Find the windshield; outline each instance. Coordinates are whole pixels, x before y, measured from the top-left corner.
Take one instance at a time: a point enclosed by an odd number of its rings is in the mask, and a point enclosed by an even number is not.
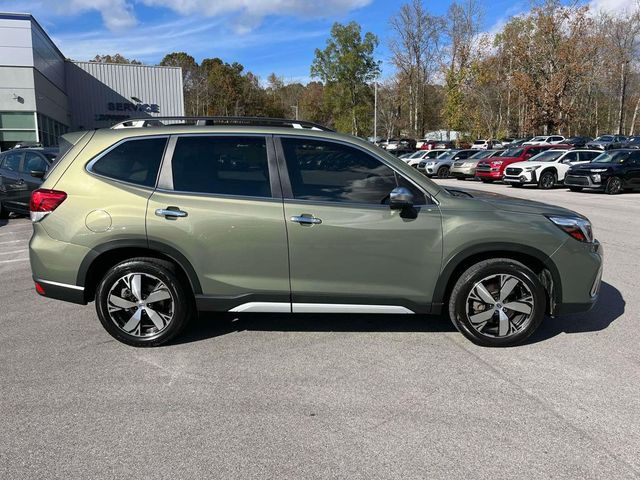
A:
[[[613,141],[613,137],[608,135],[604,135],[596,138],[595,141],[599,141],[608,142]]]
[[[603,153],[601,154],[593,160],[593,163],[618,163],[616,164],[622,163],[628,158],[631,152],[625,151],[616,151],[611,153]]]
[[[541,136],[537,136],[533,138],[529,141],[545,141],[547,137]]]
[[[422,151],[420,151],[413,153],[408,156],[409,159],[421,158],[422,156],[426,152]]]
[[[530,158],[528,161],[543,162],[552,162],[556,160],[566,152],[562,151],[557,151],[551,150],[549,151],[545,151],[538,154]]]
[[[448,151],[443,153],[436,158],[440,159],[447,159],[455,155],[459,151]]]
[[[498,156],[505,157],[520,157],[524,151],[524,148],[511,148],[506,150],[501,154]]]
[[[491,157],[494,153],[494,151],[489,150],[485,150],[474,154],[469,157],[469,159],[480,159],[487,158]]]

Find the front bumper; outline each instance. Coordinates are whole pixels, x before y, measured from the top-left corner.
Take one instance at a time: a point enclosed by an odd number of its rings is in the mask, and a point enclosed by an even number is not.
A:
[[[523,172],[517,175],[505,175],[503,178],[503,182],[513,184],[513,183],[518,184],[536,184],[538,181],[535,170],[530,172]]]
[[[574,175],[566,174],[564,181],[564,185],[571,187],[577,187],[593,189],[600,189],[604,188],[605,184],[605,177],[600,176],[600,181],[598,182],[594,181],[592,177],[588,175]]]
[[[457,178],[471,178],[475,176],[475,166],[471,167],[452,167],[450,171],[450,175]]]
[[[498,169],[498,170],[485,171],[481,170],[476,170],[475,176],[479,178],[484,178],[496,180],[501,180],[503,177],[503,172]]]
[[[553,314],[563,314],[589,311],[596,303],[599,295],[603,271],[604,252],[602,246],[597,240],[590,244],[582,243],[570,238],[552,255],[551,259],[554,263],[558,271],[561,286],[555,295],[557,304],[552,310]]]

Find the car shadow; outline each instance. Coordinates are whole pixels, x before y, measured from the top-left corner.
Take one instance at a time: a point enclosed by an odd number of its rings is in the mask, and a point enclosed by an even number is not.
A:
[[[363,314],[321,314],[243,313],[201,313],[198,318],[192,320],[183,334],[166,345],[175,345],[196,342],[243,331],[312,332],[362,332],[379,333],[396,332],[423,333],[456,332],[455,328],[446,315],[385,315]],[[570,334],[600,331],[605,329],[625,312],[625,302],[619,290],[607,283],[602,283],[599,299],[594,309],[586,313],[560,316],[555,318],[546,318],[538,329],[524,344],[537,343],[554,337],[562,333]]]
[[[609,327],[609,325],[624,314],[626,303],[620,291],[610,284],[603,282],[601,286],[599,297],[597,303],[591,311],[583,313],[563,315],[553,318],[546,318],[538,329],[530,338],[526,340],[525,344],[531,344],[547,340],[561,334],[574,334],[601,331]]]
[[[371,332],[375,333],[398,332],[452,332],[457,330],[447,317],[437,316],[394,314],[316,314],[252,313],[201,313],[197,319],[192,320],[184,333],[170,343],[174,345],[195,342],[233,333],[244,331],[311,332]]]

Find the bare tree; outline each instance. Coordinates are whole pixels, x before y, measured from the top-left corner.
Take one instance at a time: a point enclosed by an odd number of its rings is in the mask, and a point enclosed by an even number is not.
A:
[[[402,5],[398,13],[389,20],[393,34],[389,44],[392,54],[392,63],[407,81],[409,93],[409,105],[408,109],[409,127],[415,135],[423,136],[425,126],[425,97],[426,87],[437,72],[441,51],[440,40],[444,25],[443,19],[428,12],[421,0],[415,0]]]

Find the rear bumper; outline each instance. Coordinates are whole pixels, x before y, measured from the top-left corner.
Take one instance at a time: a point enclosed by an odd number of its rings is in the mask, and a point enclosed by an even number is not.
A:
[[[39,279],[34,276],[33,281],[38,284],[44,292],[44,294],[40,293],[40,295],[45,297],[64,301],[72,303],[86,305],[87,303],[85,299],[84,287],[59,283],[51,281]]]

